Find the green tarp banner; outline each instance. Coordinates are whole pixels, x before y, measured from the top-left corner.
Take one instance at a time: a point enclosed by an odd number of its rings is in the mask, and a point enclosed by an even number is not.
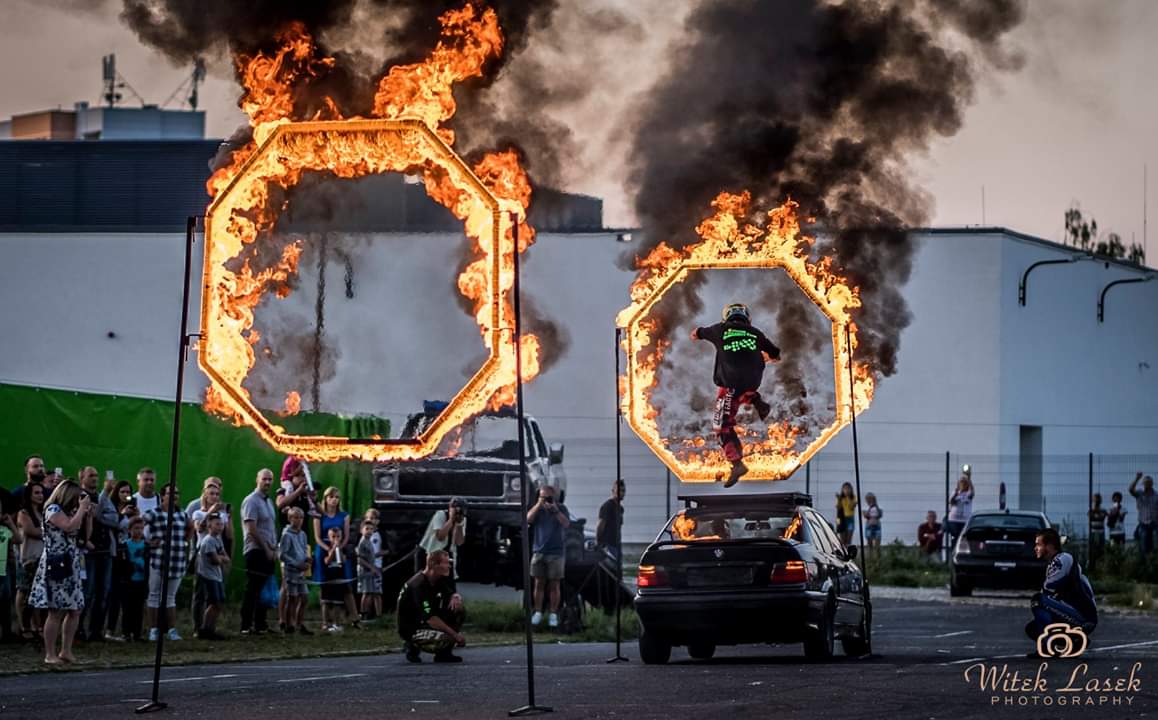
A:
[[[10,489],[22,483],[24,458],[35,453],[43,457],[47,468],[62,467],[66,476],[75,478],[80,467],[94,465],[103,479],[106,470],[113,470],[116,478],[134,482],[137,470],[145,466],[155,468],[159,485],[168,481],[173,414],[172,402],[0,384],[0,484]],[[268,467],[274,471],[276,484],[284,457],[268,448],[250,427],[238,427],[208,414],[199,406],[186,403],[182,407],[177,479],[183,506],[200,495],[203,480],[213,474],[223,479],[223,499],[239,511],[243,498],[254,490],[256,471]],[[328,464],[310,463],[311,475],[320,496],[322,487],[336,486],[340,489],[343,509],[360,514],[372,503],[371,464],[344,462]],[[275,420],[291,433],[348,437],[390,436],[389,420],[370,417],[347,418],[326,414],[305,413]],[[240,541],[240,519],[234,519],[234,532]]]

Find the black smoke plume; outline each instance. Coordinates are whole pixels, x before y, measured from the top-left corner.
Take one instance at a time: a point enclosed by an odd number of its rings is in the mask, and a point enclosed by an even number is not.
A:
[[[678,247],[698,240],[693,229],[709,212],[709,203],[720,191],[752,191],[757,209],[771,209],[790,197],[800,204],[801,216],[816,218],[817,254],[833,256],[835,267],[860,288],[863,307],[853,313],[859,330],[858,359],[869,360],[881,377],[894,374],[901,332],[912,319],[900,291],[910,274],[915,245],[905,229],[928,222],[932,200],[907,177],[905,157],[926,150],[934,136],[951,136],[960,128],[964,109],[972,101],[977,75],[983,68],[1016,69],[1020,59],[1002,44],[1007,33],[1021,21],[1025,8],[1020,0],[850,0],[845,2],[720,0],[702,4],[688,16],[682,39],[671,49],[668,69],[638,105],[629,165],[629,182],[647,243],[640,255],[661,241]],[[803,350],[819,342],[799,320],[803,313],[785,308],[777,314],[776,336],[790,339]],[[664,322],[670,327],[701,310],[696,283],[688,282]],[[772,311],[788,304],[787,299],[770,293],[755,303]],[[780,368],[778,380],[792,384],[791,364]]]

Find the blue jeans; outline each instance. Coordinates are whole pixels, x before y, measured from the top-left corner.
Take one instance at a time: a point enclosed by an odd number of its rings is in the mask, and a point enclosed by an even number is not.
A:
[[[81,627],[86,628],[88,632],[88,637],[103,639],[112,579],[113,557],[111,553],[102,553],[90,552],[85,555],[86,575],[83,587],[85,606],[82,616]]]
[[[1158,524],[1154,523],[1140,524],[1137,527],[1140,552],[1144,555],[1148,554],[1154,550],[1155,544],[1155,537],[1158,532]]]
[[[1031,601],[1031,610],[1034,618],[1026,625],[1026,632],[1031,638],[1036,640],[1041,634],[1046,626],[1053,623],[1063,622],[1073,626],[1081,628],[1087,633],[1092,632],[1097,622],[1091,622],[1085,618],[1073,607],[1051,596],[1040,593],[1036,593]]]

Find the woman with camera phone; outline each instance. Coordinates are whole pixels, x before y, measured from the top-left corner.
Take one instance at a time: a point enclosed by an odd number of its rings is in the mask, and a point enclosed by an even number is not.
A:
[[[80,576],[81,560],[77,544],[79,533],[92,511],[91,501],[76,482],[70,479],[61,482],[46,501],[43,525],[44,551],[33,583],[30,601],[33,606],[47,611],[44,630],[45,663],[51,665],[77,662],[71,649],[84,603],[83,585]],[[56,642],[59,636],[61,641],[60,653],[56,652]]]

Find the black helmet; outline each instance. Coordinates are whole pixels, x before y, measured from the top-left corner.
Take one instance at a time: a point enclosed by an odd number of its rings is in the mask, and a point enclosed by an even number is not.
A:
[[[734,319],[739,319],[746,323],[750,322],[750,316],[748,306],[738,303],[726,305],[722,312],[723,321],[727,322]]]

